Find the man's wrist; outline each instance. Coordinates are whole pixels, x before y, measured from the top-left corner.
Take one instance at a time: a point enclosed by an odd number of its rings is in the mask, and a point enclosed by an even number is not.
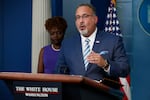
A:
[[[107,70],[109,66],[109,62],[106,60],[105,59],[105,64],[102,68],[105,70]]]

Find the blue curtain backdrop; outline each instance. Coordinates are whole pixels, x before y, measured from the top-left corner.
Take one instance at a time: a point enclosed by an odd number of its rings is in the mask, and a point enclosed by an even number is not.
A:
[[[62,16],[62,9],[63,11],[62,4],[62,0],[51,0],[52,12],[52,16]]]
[[[99,19],[98,22],[98,26],[100,29],[101,30],[105,29],[104,28],[106,17],[107,12],[109,4],[110,4],[110,0],[91,0],[91,4],[93,4],[96,9],[97,14]]]

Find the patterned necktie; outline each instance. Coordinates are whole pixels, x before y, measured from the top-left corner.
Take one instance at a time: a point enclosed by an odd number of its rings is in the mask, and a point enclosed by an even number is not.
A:
[[[88,39],[86,39],[85,42],[83,53],[84,62],[85,66],[85,70],[87,70],[87,66],[89,62],[86,60],[88,59],[86,59],[90,52],[90,45],[89,44],[90,40]]]

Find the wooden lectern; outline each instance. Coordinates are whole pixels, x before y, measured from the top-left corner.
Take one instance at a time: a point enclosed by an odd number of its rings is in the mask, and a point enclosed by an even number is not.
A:
[[[123,94],[118,90],[105,85],[103,83],[81,76],[68,75],[56,74],[37,74],[29,73],[9,72],[0,72],[0,79],[5,81],[5,82],[13,94],[14,96],[14,100],[122,100]]]

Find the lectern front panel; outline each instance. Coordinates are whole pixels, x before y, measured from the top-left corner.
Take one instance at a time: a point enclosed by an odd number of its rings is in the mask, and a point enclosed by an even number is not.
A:
[[[57,82],[40,82],[24,81],[14,81],[13,84],[13,89],[14,99],[17,100],[61,100],[62,96],[62,88],[61,83]]]

